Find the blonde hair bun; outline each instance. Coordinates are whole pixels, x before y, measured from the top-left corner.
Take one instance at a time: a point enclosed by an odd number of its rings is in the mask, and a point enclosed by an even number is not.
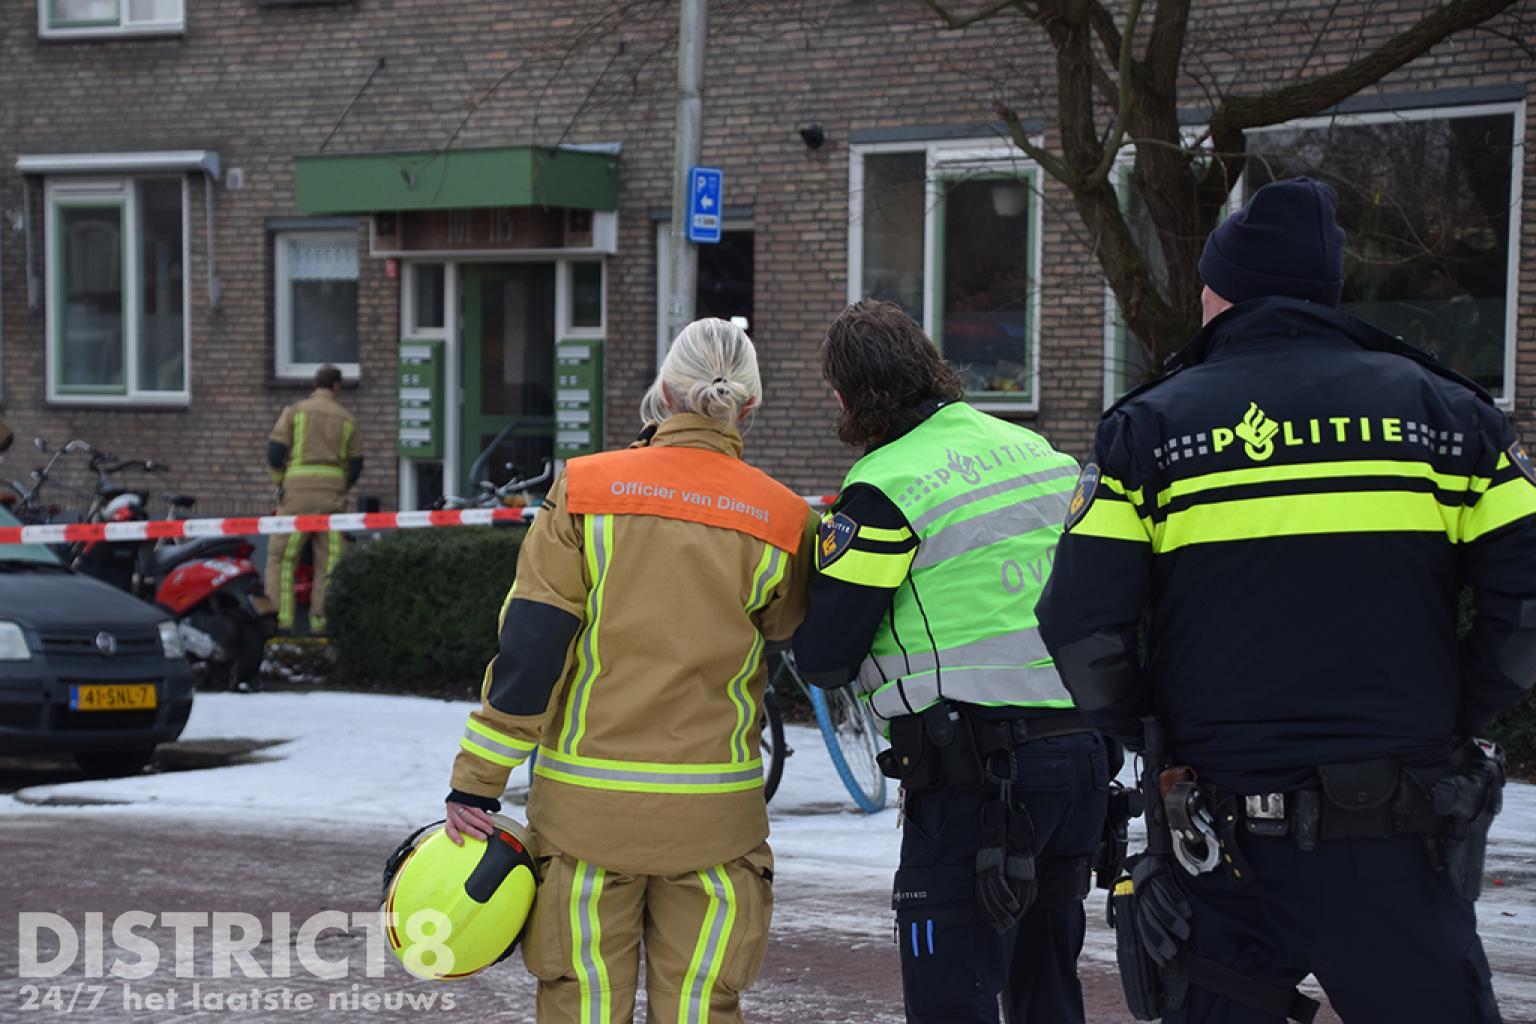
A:
[[[657,375],[642,399],[640,413],[643,421],[658,423],[677,413],[694,413],[733,427],[746,411],[760,404],[762,392],[754,345],[742,329],[723,319],[704,318],[687,325],[673,341]]]

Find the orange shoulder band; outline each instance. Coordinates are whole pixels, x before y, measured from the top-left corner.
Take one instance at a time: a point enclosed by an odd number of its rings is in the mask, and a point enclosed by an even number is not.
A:
[[[619,514],[648,515],[693,522],[747,533],[791,554],[798,549],[808,515],[805,501],[759,470],[727,454],[694,448],[668,446],[628,449],[575,458],[567,464],[568,508],[575,514]]]

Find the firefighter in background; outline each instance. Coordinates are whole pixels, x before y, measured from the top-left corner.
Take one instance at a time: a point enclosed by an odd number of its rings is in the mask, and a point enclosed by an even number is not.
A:
[[[1100,425],[1039,612],[1041,632],[1080,707],[1105,733],[1140,747],[1143,716],[1160,715],[1172,768],[1160,773],[1178,868],[1158,853],[1138,861],[1132,880],[1143,946],[1165,976],[1188,984],[1170,987],[1163,1020],[1185,1024],[1270,1024],[1309,1009],[1292,988],[1312,972],[1345,1022],[1422,1021],[1492,1024],[1500,1020],[1473,914],[1488,826],[1497,810],[1502,771],[1492,749],[1463,741],[1529,692],[1536,675],[1536,470],[1489,394],[1421,352],[1340,311],[1344,242],[1333,188],[1304,178],[1269,183],[1211,234],[1200,262],[1205,325],[1158,379],[1113,406]],[[1469,587],[1475,620],[1458,643],[1458,603]]]
[[[341,370],[327,364],[316,370],[313,393],[307,398],[284,409],[268,438],[267,465],[279,489],[278,515],[332,514],[344,512],[346,495],[362,473],[363,461],[355,418],[338,400],[342,382]],[[306,540],[312,545],[313,577],[308,626],[312,633],[326,632],[324,601],[327,580],[342,552],[341,536],[333,531],[308,534],[276,535],[269,538],[265,581],[270,595],[277,597],[279,630],[292,631],[295,617],[294,574]]]
[[[793,640],[799,665],[814,684],[835,688],[855,677],[875,713],[887,721],[892,746],[881,767],[901,780],[905,823],[894,897],[907,1019],[914,1024],[997,1024],[1000,995],[1008,1021],[1083,1022],[1083,995],[1075,966],[1085,935],[1084,896],[1106,818],[1110,769],[1105,743],[1076,711],[1035,630],[1034,606],[1050,568],[1078,466],[1030,430],[982,413],[962,401],[962,383],[918,325],[895,303],[868,301],[852,305],[830,326],[822,351],[822,368],[842,407],[837,433],[847,443],[867,446],[821,526],[806,621]]]
[[[765,687],[764,643],[789,638],[803,616],[815,521],[804,500],[741,460],[740,423],[758,410],[761,388],[753,344],[739,328],[720,319],[691,323],[675,340],[641,407],[648,426],[631,449],[571,459],[546,499],[519,552],[515,582],[501,613],[499,652],[485,673],[482,705],[468,720],[453,769],[446,830],[485,837],[510,773],[538,748],[527,814],[542,881],[523,947],[526,966],[537,979],[540,1023],[632,1020],[642,944],[646,952],[649,1019],[705,1024],[741,1021],[738,997],[758,975],[770,920],[772,871],[759,744],[759,714]]]

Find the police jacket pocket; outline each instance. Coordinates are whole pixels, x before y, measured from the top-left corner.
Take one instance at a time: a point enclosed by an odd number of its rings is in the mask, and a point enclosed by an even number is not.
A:
[[[1393,800],[1398,790],[1402,769],[1391,759],[1375,760],[1320,766],[1318,770],[1324,797],[1329,805],[1328,813],[1324,815],[1323,838],[1373,838],[1391,834],[1393,830]]]
[[[541,981],[552,982],[574,974],[572,963],[572,937],[570,927],[570,906],[574,864],[569,858],[562,856],[540,858],[540,882],[534,904],[528,920],[522,944],[522,953],[526,969]]]

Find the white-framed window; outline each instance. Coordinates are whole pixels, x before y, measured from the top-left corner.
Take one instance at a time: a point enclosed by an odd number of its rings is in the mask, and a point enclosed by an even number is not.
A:
[[[185,23],[183,0],[38,0],[39,32],[42,37],[94,37],[141,34],[178,34],[184,31]]]
[[[183,177],[103,180],[51,180],[46,187],[48,398],[55,402],[119,402],[141,404],[185,404],[189,399],[189,294],[187,273],[187,185]]]
[[[1358,113],[1306,119],[1248,132],[1244,188],[1249,193],[1271,180],[1306,174],[1333,183],[1340,196],[1338,219],[1346,233],[1345,280],[1341,308],[1432,353],[1488,390],[1507,408],[1513,399],[1525,110],[1523,101],[1462,106]]]
[[[274,234],[274,266],[276,375],[280,378],[297,379],[310,378],[322,364],[336,365],[350,382],[360,377],[358,310],[359,238],[354,230],[284,230]]]
[[[586,260],[562,260],[557,265],[557,329],[559,338],[600,338],[604,336],[606,321],[606,274],[602,259]]]
[[[448,294],[447,287],[447,264],[440,262],[412,262],[404,264],[402,291],[402,310],[403,338],[444,338],[447,334]]]
[[[1039,407],[1039,279],[1042,205],[1040,169],[1009,143],[993,141],[855,144],[850,155],[849,302],[876,297],[901,304],[925,329],[960,374],[969,400],[984,409],[1030,411]]]

